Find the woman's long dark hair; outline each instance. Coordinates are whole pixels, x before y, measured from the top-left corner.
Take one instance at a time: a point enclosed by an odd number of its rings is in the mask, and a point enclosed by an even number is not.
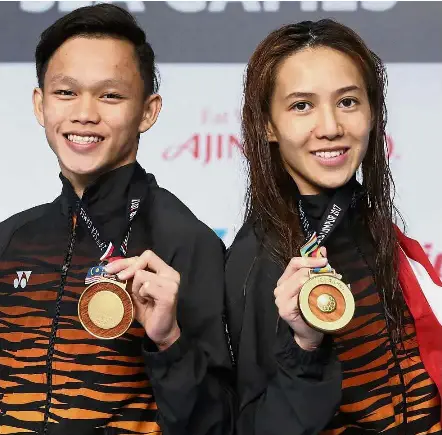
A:
[[[299,248],[303,241],[297,207],[291,186],[293,182],[284,167],[278,147],[268,142],[266,128],[270,119],[270,103],[274,89],[278,67],[287,57],[304,48],[329,47],[348,55],[358,66],[364,78],[373,119],[373,127],[370,133],[368,149],[362,164],[363,196],[361,201],[363,219],[371,234],[376,248],[376,258],[375,283],[384,293],[384,305],[391,329],[397,339],[403,335],[403,298],[397,279],[397,255],[398,243],[392,223],[399,215],[393,203],[394,185],[387,158],[385,89],[387,80],[384,65],[378,56],[367,48],[364,42],[353,30],[332,20],[325,19],[315,22],[307,21],[284,26],[268,35],[257,47],[248,64],[245,77],[244,103],[242,113],[242,131],[244,150],[248,166],[248,186],[246,200],[247,204],[245,220],[252,219],[264,234],[273,234],[273,237],[265,237],[263,241],[273,258],[284,268],[292,256],[299,256]]]

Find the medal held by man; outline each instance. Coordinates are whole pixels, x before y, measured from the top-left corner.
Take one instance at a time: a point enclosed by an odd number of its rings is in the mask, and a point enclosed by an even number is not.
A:
[[[91,235],[103,254],[100,259],[100,263],[90,268],[85,279],[86,288],[83,292],[78,303],[78,316],[83,327],[92,335],[101,339],[113,339],[121,336],[128,330],[134,320],[134,307],[131,297],[126,289],[127,283],[119,280],[116,275],[107,273],[105,269],[106,264],[126,256],[129,237],[131,232],[131,224],[139,209],[140,199],[131,199],[128,203],[128,210],[127,214],[128,228],[121,242],[118,256],[113,256],[115,248],[112,242],[102,240],[98,228],[94,225],[85,208],[81,207],[79,213],[79,217]]]
[[[78,313],[80,321],[85,329],[92,335],[98,338],[105,339],[111,339],[116,338],[124,334],[129,328],[134,318],[134,309],[131,297],[126,290],[126,283],[121,283],[115,275],[107,274],[104,268],[106,263],[104,263],[89,269],[85,282],[88,285],[81,295],[78,305]]]

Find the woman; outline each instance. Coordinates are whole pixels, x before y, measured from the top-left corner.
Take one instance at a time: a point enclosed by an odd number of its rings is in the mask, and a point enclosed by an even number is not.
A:
[[[441,433],[441,400],[442,328],[425,299],[404,252],[423,263],[435,283],[441,285],[421,249],[394,226],[396,211],[392,201],[393,185],[386,155],[385,136],[386,113],[384,96],[386,77],[382,62],[352,30],[331,20],[285,25],[262,41],[250,59],[246,72],[243,114],[243,140],[249,171],[249,178],[246,220],[230,249],[226,267],[228,315],[233,351],[236,357],[239,404],[238,434],[346,434],[379,433],[416,435]],[[348,325],[337,333],[325,335],[305,322],[298,305],[298,293],[312,272],[331,265],[342,277],[342,281],[350,286],[356,305],[354,316]],[[313,233],[320,256],[300,256],[300,249]],[[338,209],[339,218],[326,221]]]

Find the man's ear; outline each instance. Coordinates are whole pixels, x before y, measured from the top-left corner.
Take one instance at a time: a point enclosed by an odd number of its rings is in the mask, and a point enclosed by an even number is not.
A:
[[[33,103],[34,113],[37,120],[39,124],[43,127],[44,127],[44,119],[43,98],[43,91],[42,89],[37,87],[38,88],[34,88],[33,95]]]
[[[161,110],[162,104],[162,97],[158,94],[154,94],[145,99],[144,106],[143,117],[140,123],[139,128],[139,133],[143,133],[152,127],[156,121]]]

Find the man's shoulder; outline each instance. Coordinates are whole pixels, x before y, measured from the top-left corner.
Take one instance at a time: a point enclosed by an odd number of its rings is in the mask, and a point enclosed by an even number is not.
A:
[[[195,220],[196,218],[189,208],[177,197],[171,192],[165,188],[158,186],[154,186],[152,190],[150,205],[155,213],[165,217],[171,216],[172,218],[177,215],[181,216],[185,219],[189,221]]]
[[[0,223],[0,231],[2,234],[7,231],[12,229],[12,230],[20,228],[22,226],[37,220],[41,218],[49,209],[53,203],[44,203],[19,212],[11,216],[5,220]]]
[[[48,212],[50,208],[53,203],[48,203],[44,204],[41,204],[15,214],[0,223],[0,254],[2,253],[15,233],[21,228],[26,225],[31,224],[39,220]]]
[[[166,231],[172,236],[174,235],[180,237],[184,236],[187,240],[192,239],[198,239],[211,240],[219,242],[220,240],[214,231],[210,229],[207,225],[197,218],[193,212],[179,199],[170,191],[161,187],[157,186],[152,189],[151,198],[149,205],[154,230]]]

